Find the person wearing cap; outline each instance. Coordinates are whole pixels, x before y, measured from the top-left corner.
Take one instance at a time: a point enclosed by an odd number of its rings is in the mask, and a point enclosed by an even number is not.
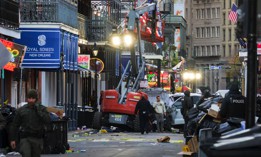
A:
[[[19,151],[22,155],[24,157],[40,157],[41,152],[43,148],[43,147],[44,125],[49,123],[51,122],[49,114],[46,109],[46,107],[37,103],[38,98],[38,94],[36,90],[32,89],[28,92],[27,97],[27,104],[26,104],[18,109],[17,110],[14,120],[11,127],[11,141],[10,146],[11,144],[12,149],[16,149],[17,144],[16,143],[18,128],[19,130],[20,140],[19,147]]]

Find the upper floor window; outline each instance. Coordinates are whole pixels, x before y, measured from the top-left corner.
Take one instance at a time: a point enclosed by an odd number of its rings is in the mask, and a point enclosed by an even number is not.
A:
[[[217,45],[217,51],[216,51],[218,55],[220,52],[220,45]]]
[[[198,56],[202,56],[202,47],[200,45],[198,48]]]
[[[212,18],[216,18],[216,8],[212,8]]]
[[[203,28],[205,27],[201,28],[201,38],[205,38],[205,28]]]
[[[229,53],[229,57],[233,56],[232,55],[232,52],[231,45],[229,45],[229,51],[228,49]]]
[[[220,18],[220,8],[217,8],[217,16],[215,17]]]
[[[217,37],[220,37],[220,27],[217,27]]]
[[[224,28],[223,30],[223,41],[227,40],[226,39],[226,33],[224,32],[226,32]]]
[[[207,46],[207,53],[210,57],[211,55],[211,51],[210,46]]]
[[[235,44],[234,47],[235,52],[239,52],[238,45],[239,44]]]
[[[212,55],[216,55],[216,49],[214,45],[211,46],[212,51]]]
[[[212,29],[212,37],[216,37],[216,32],[215,27],[210,28]]]
[[[202,46],[202,56],[206,56],[206,47],[204,46]]]
[[[200,28],[196,28],[196,38],[200,38]]]
[[[197,9],[196,12],[196,17],[197,15],[196,19],[200,19],[201,18],[200,13],[200,9]]]
[[[205,19],[205,9],[201,9],[201,19]]]
[[[198,46],[194,46],[195,57],[196,56],[200,55],[199,54],[199,47]]]
[[[225,15],[227,14],[223,13],[223,25],[227,24],[226,23],[227,18],[226,17]]]
[[[206,11],[207,19],[211,19],[211,9],[209,8],[208,7]]]
[[[231,33],[231,29],[229,29],[229,41],[231,41],[232,35]]]
[[[211,27],[207,27],[206,30],[206,37],[209,38],[211,33],[210,28]]]

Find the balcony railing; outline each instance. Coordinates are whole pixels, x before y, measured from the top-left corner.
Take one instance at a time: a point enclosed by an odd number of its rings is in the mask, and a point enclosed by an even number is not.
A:
[[[78,26],[79,34],[79,38],[83,39],[87,39],[87,23],[88,25],[87,21],[87,17],[81,14],[78,14]]]
[[[108,38],[110,34],[112,31],[113,26],[109,21],[105,19],[100,19],[102,20],[89,20],[88,23],[88,27],[87,31],[88,41],[104,41],[108,40]]]
[[[78,28],[78,22],[77,18],[78,12],[77,5],[68,2],[63,0],[42,1],[31,1],[21,0],[21,6],[20,10],[21,16],[21,22],[46,22],[61,23],[65,24],[74,28]]]
[[[99,1],[93,0],[91,3],[92,10],[93,14],[92,15],[92,19],[88,20],[87,31],[88,41],[104,41],[108,40],[108,38],[113,28],[115,28],[120,24],[121,14],[121,4],[119,0],[109,0]],[[99,12],[99,15],[94,13],[94,9],[97,12]]]
[[[14,1],[8,0],[1,0],[0,3],[0,26],[3,27],[11,29],[18,29],[19,27],[19,3]]]

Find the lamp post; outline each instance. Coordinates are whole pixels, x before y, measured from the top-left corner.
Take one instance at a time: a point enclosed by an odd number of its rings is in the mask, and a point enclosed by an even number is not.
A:
[[[98,75],[97,68],[97,58],[96,58],[98,54],[98,51],[96,43],[94,43],[93,51],[92,51],[95,58],[94,57],[95,61],[94,59],[95,66],[94,64],[95,68],[95,96],[94,94],[95,102],[95,109],[97,109],[97,91],[98,87],[97,80],[97,73]]]

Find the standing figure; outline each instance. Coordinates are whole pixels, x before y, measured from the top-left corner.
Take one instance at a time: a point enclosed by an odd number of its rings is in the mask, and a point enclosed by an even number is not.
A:
[[[93,107],[94,111],[97,111],[97,97],[96,92],[97,91],[93,90],[92,95],[90,99],[91,106]]]
[[[184,93],[184,100],[182,104],[182,109],[181,109],[183,117],[185,122],[184,127],[184,137],[188,136],[187,135],[187,128],[188,118],[188,114],[189,108],[190,110],[193,106],[193,103],[190,96],[190,91],[188,90],[187,89]]]
[[[21,153],[23,157],[40,157],[41,152],[43,148],[43,144],[44,128],[45,124],[51,123],[50,122],[50,117],[48,112],[47,111],[45,106],[36,103],[38,99],[38,94],[36,90],[33,89],[28,92],[27,97],[27,104],[18,109],[17,109],[15,117],[11,127],[11,142],[10,144],[13,149],[15,149],[17,145],[15,140],[17,139],[17,132],[19,131],[20,138],[19,151]]]
[[[238,118],[245,119],[246,111],[246,105],[245,98],[239,90],[239,87],[237,83],[233,83],[230,88],[229,91],[226,95],[222,102],[222,104],[221,108],[219,112],[222,118],[226,118],[234,117]]]
[[[157,96],[156,98],[156,102],[154,102],[153,107],[156,113],[156,116],[155,114],[157,121],[157,132],[163,132],[164,124],[164,116],[166,116],[166,109],[164,103],[161,101],[160,96]]]
[[[149,131],[149,116],[151,113],[151,105],[149,101],[144,98],[146,97],[142,96],[141,100],[139,100],[136,106],[135,110],[135,114],[139,113],[140,127],[141,134],[145,134],[144,133],[145,130],[148,135]]]

